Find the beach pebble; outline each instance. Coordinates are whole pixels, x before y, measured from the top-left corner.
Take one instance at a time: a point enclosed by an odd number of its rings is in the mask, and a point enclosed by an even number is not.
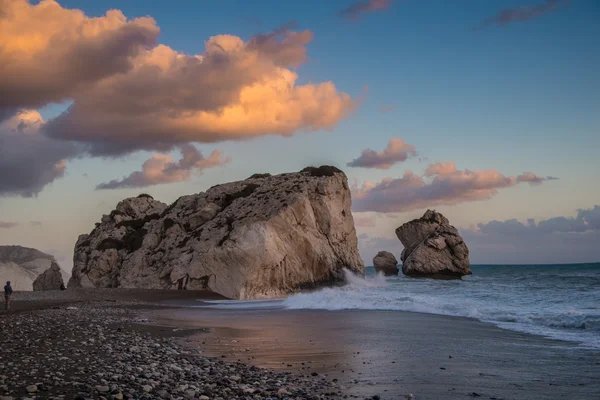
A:
[[[38,387],[35,385],[30,385],[26,387],[27,394],[28,393],[34,393],[38,392]]]

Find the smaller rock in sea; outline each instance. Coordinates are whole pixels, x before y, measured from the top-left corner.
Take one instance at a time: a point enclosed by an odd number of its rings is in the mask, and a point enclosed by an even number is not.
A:
[[[392,253],[385,251],[379,251],[373,260],[373,265],[377,273],[382,273],[386,276],[398,275],[399,271],[397,266],[398,262],[394,255]]]

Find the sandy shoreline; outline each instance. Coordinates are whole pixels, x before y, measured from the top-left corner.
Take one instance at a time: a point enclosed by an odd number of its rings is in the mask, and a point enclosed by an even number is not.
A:
[[[175,398],[210,399],[359,398],[401,399],[410,392],[418,399],[551,399],[562,398],[595,399],[600,391],[600,351],[585,349],[573,344],[505,330],[472,319],[393,311],[223,310],[181,307],[182,304],[199,304],[197,300],[216,299],[214,295],[200,292],[103,289],[17,294],[11,313],[1,312],[0,394],[19,399],[27,395],[25,387],[41,383],[36,398]],[[191,375],[176,375],[182,366],[190,368]],[[115,367],[132,373],[113,376]]]

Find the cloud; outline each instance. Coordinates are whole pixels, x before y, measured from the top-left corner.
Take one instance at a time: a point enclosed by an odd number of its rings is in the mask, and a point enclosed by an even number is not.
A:
[[[375,227],[376,225],[376,219],[374,215],[367,215],[360,213],[353,213],[353,217],[354,221],[356,227]]]
[[[43,0],[33,6],[26,0],[2,0],[1,4],[0,21],[1,30],[0,41],[0,63],[3,71],[0,75],[0,108],[33,108],[52,102],[59,102],[68,98],[83,86],[113,75],[127,72],[133,65],[133,58],[141,52],[155,46],[159,30],[152,18],[145,17],[128,20],[119,10],[110,10],[103,17],[89,18],[80,10],[63,8],[55,1]]]
[[[340,120],[349,117],[358,106],[359,101],[338,90],[332,82],[298,84],[297,67],[307,61],[307,45],[314,38],[311,30],[295,31],[291,22],[271,32],[256,35],[245,42],[237,36],[222,34],[207,39],[202,54],[187,54],[157,43],[159,29],[151,17],[127,19],[120,10],[111,10],[101,17],[88,17],[81,10],[64,8],[54,0],[43,0],[35,5],[25,0],[0,1],[0,63],[2,67],[0,78],[0,195],[35,196],[48,184],[65,174],[66,160],[76,156],[118,156],[141,150],[164,152],[192,143],[204,143],[247,139],[267,135],[291,136],[302,131],[333,130]],[[69,109],[46,122],[32,108],[56,102],[70,102]]]
[[[136,171],[120,180],[115,180],[97,185],[96,189],[137,188],[160,184],[179,182],[188,180],[194,170],[201,173],[206,169],[211,168],[228,163],[231,159],[228,157],[223,157],[220,151],[213,151],[207,159],[193,145],[188,144],[179,146],[182,153],[182,158],[176,162],[174,162],[171,155],[155,154],[143,163],[141,171]]]
[[[14,222],[0,221],[0,229],[9,229],[18,226],[19,224]]]
[[[383,113],[387,113],[391,112],[395,110],[395,106],[393,105],[383,105],[379,107],[379,111]]]
[[[492,169],[484,170],[457,170],[454,163],[436,163],[427,168],[424,175],[427,180],[407,169],[401,178],[385,178],[377,183],[365,181],[361,187],[355,184],[353,188],[353,210],[358,212],[371,211],[388,213],[400,212],[444,205],[453,205],[464,202],[486,200],[496,195],[499,189],[507,188],[525,182],[535,185],[549,179],[529,173],[522,174],[517,177],[506,176]]]
[[[378,153],[371,149],[366,149],[362,151],[361,156],[347,163],[347,166],[352,167],[358,167],[382,169],[388,169],[394,164],[406,161],[408,158],[417,154],[415,147],[405,142],[400,138],[391,138],[383,151]]]
[[[65,113],[48,122],[45,130],[51,137],[79,141],[87,144],[92,155],[117,155],[139,150],[151,150],[166,151],[179,144],[189,142],[212,142],[250,138],[265,135],[290,136],[299,131],[333,129],[341,119],[348,117],[358,105],[349,95],[338,91],[332,82],[297,85],[298,74],[292,70],[306,60],[306,45],[314,38],[311,31],[293,32],[287,26],[267,34],[258,35],[245,42],[241,38],[231,35],[217,35],[205,42],[205,52],[199,55],[188,55],[162,45],[140,53],[133,60],[134,67],[127,71],[80,87],[72,96],[74,102]]]
[[[30,225],[33,226],[41,226],[42,224],[42,222],[40,221],[30,221]]]
[[[364,1],[360,1],[352,4],[348,7],[337,12],[337,16],[353,21],[357,21],[363,13],[369,13],[383,10],[389,7],[393,0],[366,0]]]
[[[571,0],[546,0],[542,3],[533,5],[523,6],[516,8],[504,9],[500,10],[497,14],[489,17],[473,28],[475,30],[482,29],[491,25],[495,25],[504,26],[515,21],[526,21],[537,17],[541,15],[555,10],[561,6],[571,3]]]
[[[33,110],[23,110],[0,123],[0,196],[16,195],[26,197],[36,196],[45,186],[64,175],[67,160],[75,156],[79,151],[76,146],[68,142],[53,140],[43,135],[40,131],[45,122],[40,114]]]
[[[492,221],[485,223],[481,223],[474,227],[459,229],[462,235],[470,249],[473,262],[516,263],[552,263],[595,262],[600,261],[600,249],[597,245],[600,241],[600,205],[589,209],[580,209],[575,217],[567,217],[561,216],[538,221],[531,219],[524,223],[514,219],[502,221]]]

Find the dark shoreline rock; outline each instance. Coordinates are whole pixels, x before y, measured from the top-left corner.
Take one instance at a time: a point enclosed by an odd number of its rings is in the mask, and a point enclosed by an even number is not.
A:
[[[64,285],[63,279],[59,265],[53,261],[50,268],[49,268],[37,277],[33,283],[33,291],[60,290]]]
[[[469,259],[469,250],[456,228],[450,225],[448,220],[442,214],[428,209],[422,217],[406,223],[396,229],[396,235],[405,247],[401,256],[403,274],[412,277],[427,277],[439,279],[454,279],[471,274]]]
[[[373,260],[373,265],[377,273],[381,272],[386,276],[391,276],[398,275],[399,271],[397,264],[398,264],[397,260],[393,254],[389,252],[385,251],[379,251]]]

